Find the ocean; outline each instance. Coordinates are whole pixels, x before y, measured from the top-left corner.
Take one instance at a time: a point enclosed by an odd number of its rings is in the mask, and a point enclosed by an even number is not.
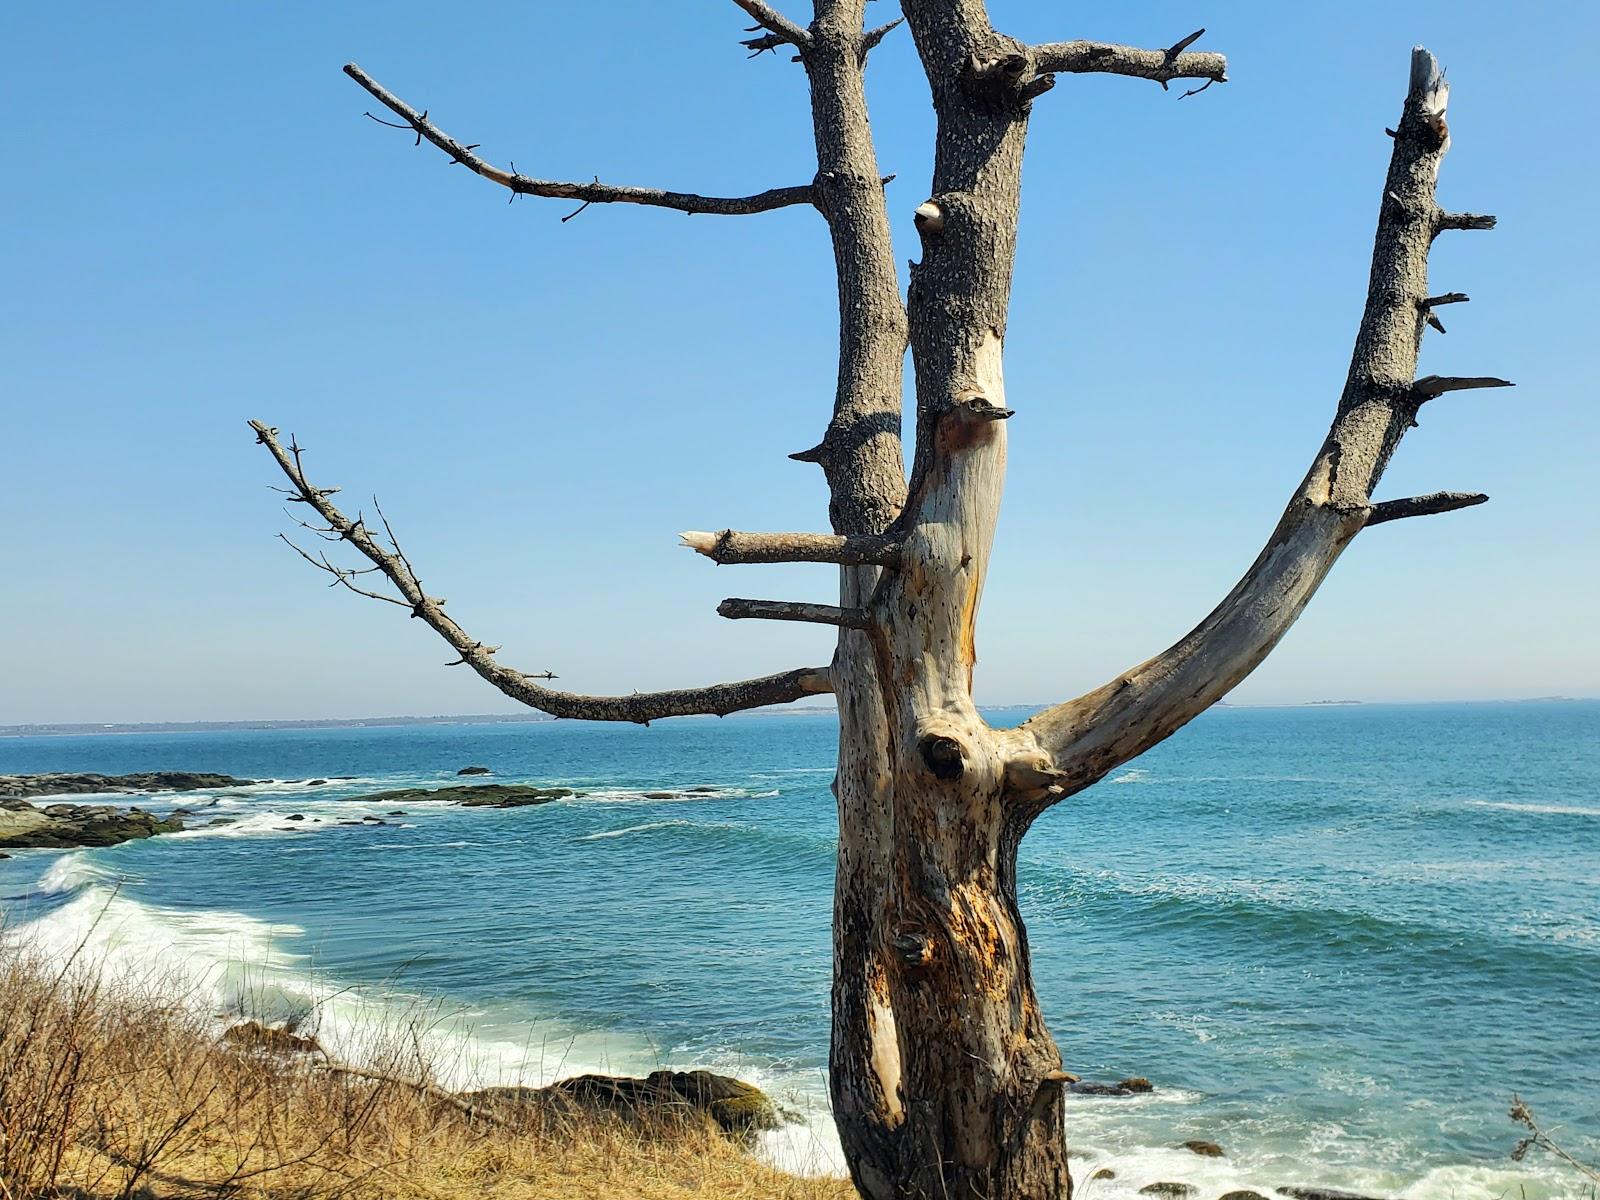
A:
[[[1194,1182],[1207,1200],[1232,1187],[1327,1186],[1415,1200],[1589,1197],[1591,1186],[1538,1153],[1514,1164],[1510,1096],[1518,1092],[1579,1158],[1600,1161],[1600,701],[1213,709],[1159,748],[1043,817],[1023,845],[1019,875],[1041,1002],[1070,1071],[1093,1081],[1146,1075],[1157,1091],[1135,1099],[1068,1097],[1068,1125],[1080,1182],[1102,1164],[1117,1176],[1091,1185],[1096,1200],[1116,1200],[1159,1178]],[[236,822],[106,849],[20,852],[0,863],[0,901],[10,933],[63,951],[77,945],[117,973],[175,975],[214,1013],[304,1018],[334,1054],[359,1058],[375,1030],[413,1020],[444,1083],[543,1082],[580,1071],[709,1067],[765,1085],[795,1117],[762,1151],[793,1170],[840,1168],[826,1107],[831,886],[836,822],[829,784],[837,734],[831,713],[665,721],[647,729],[557,722],[0,738],[0,772],[194,770],[276,781],[239,790],[140,798],[154,812],[182,806]],[[495,780],[571,786],[586,796],[511,811],[358,801],[364,792],[452,783],[463,765],[489,766]],[[1227,1157],[1204,1160],[1176,1147],[1190,1137],[1220,1142]],[[996,725],[1022,720],[1023,709],[988,714]]]

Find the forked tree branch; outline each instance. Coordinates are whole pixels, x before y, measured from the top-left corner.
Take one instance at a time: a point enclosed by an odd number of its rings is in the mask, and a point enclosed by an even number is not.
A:
[[[1064,794],[1076,792],[1160,741],[1227,694],[1261,662],[1291,626],[1346,546],[1367,525],[1414,515],[1449,511],[1485,500],[1481,495],[1442,495],[1374,505],[1369,497],[1397,446],[1426,400],[1450,388],[1505,385],[1503,379],[1414,378],[1428,304],[1427,259],[1440,214],[1434,197],[1440,163],[1450,142],[1445,113],[1449,90],[1436,59],[1420,46],[1413,51],[1411,80],[1383,194],[1366,304],[1344,391],[1329,435],[1263,551],[1233,590],[1205,620],[1177,644],[1091,693],[1040,713],[1021,726],[1062,770]]]
[[[292,499],[309,505],[327,524],[322,527],[306,526],[330,541],[347,541],[393,584],[401,600],[355,588],[349,578],[364,573],[317,560],[295,547],[302,556],[360,594],[401,605],[439,634],[460,656],[457,665],[465,664],[508,697],[555,716],[564,718],[641,723],[672,716],[717,715],[788,702],[833,691],[828,667],[803,668],[760,678],[696,688],[621,696],[589,696],[549,689],[535,681],[554,678],[550,672],[531,674],[504,666],[493,659],[498,647],[487,646],[467,633],[444,610],[444,599],[428,596],[382,512],[378,511],[388,542],[387,549],[360,516],[352,521],[328,499],[337,488],[316,488],[307,481],[301,461],[303,449],[292,441],[286,449],[278,439],[276,430],[254,419],[248,423],[293,486]]]
[[[716,197],[650,188],[604,184],[597,179],[590,183],[573,183],[538,179],[493,165],[474,153],[478,144],[462,144],[429,121],[427,111],[420,112],[373,80],[355,62],[344,66],[343,71],[406,123],[405,127],[415,132],[418,145],[425,138],[459,164],[519,195],[530,195],[579,201],[583,203],[621,203],[666,208],[690,214],[749,215],[797,205],[815,205],[815,188],[810,184],[774,189],[744,197]]]
[[[1227,57],[1219,53],[1188,51],[1188,47],[1206,31],[1200,29],[1164,50],[1150,50],[1092,41],[1071,41],[1040,44],[1032,47],[1033,69],[1040,75],[1057,72],[1076,73],[1106,73],[1155,80],[1165,89],[1172,79],[1204,79],[1210,82],[1226,82]]]
[[[736,4],[757,22],[757,28],[767,30],[771,38],[754,39],[742,43],[753,48],[756,41],[772,43],[761,45],[758,50],[774,48],[778,44],[791,44],[802,50],[811,44],[810,34],[797,23],[785,17],[764,0],[733,0]]]

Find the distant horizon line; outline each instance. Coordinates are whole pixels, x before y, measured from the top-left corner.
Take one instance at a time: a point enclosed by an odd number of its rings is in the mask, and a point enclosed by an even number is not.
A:
[[[550,723],[562,719],[537,711],[499,713],[400,715],[336,718],[259,718],[201,721],[87,722],[45,722],[0,724],[0,738],[12,737],[232,730],[292,731],[318,729],[446,725]],[[1556,695],[1463,699],[1391,700],[1325,699],[1264,703],[1217,702],[1212,708],[1240,709],[1336,708],[1345,707],[1401,707],[1452,704],[1588,703],[1600,698]],[[790,714],[819,715],[837,713],[835,704],[799,704],[727,714],[731,717],[769,717]],[[1046,703],[979,704],[979,711],[1041,709],[1050,706]]]

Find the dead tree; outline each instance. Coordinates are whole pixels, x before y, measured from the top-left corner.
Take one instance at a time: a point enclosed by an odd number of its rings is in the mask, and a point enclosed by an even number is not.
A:
[[[931,194],[914,211],[922,251],[902,298],[862,85],[868,53],[897,23],[865,29],[865,0],[816,0],[813,23],[802,27],[760,0],[735,0],[755,22],[745,47],[791,55],[809,79],[818,171],[810,182],[728,199],[612,184],[551,182],[493,164],[352,64],[344,69],[410,134],[511,193],[732,215],[810,204],[827,223],[838,279],[841,348],[832,416],[818,445],[790,457],[821,466],[830,490],[831,533],[684,533],[684,542],[718,564],[839,563],[838,604],[727,599],[722,616],[816,622],[839,627],[832,664],[731,684],[610,698],[570,694],[502,663],[428,594],[386,522],[347,517],[304,473],[299,448],[252,421],[322,538],[351,544],[368,562],[359,571],[301,551],[339,585],[398,605],[442,635],[463,663],[508,696],[558,717],[641,722],[687,714],[720,714],[832,692],[840,723],[831,1085],[834,1111],[854,1181],[864,1197],[1062,1198],[1070,1193],[1060,1057],[1039,1011],[1016,893],[1017,845],[1038,815],[1164,739],[1236,686],[1276,645],[1349,543],[1369,525],[1478,504],[1484,495],[1449,493],[1377,502],[1372,491],[1423,404],[1457,389],[1504,385],[1498,378],[1414,377],[1420,341],[1438,306],[1467,297],[1428,294],[1429,244],[1444,230],[1491,228],[1494,218],[1442,211],[1434,195],[1445,148],[1447,85],[1433,56],[1417,48],[1383,190],[1366,304],[1334,422],[1261,554],[1220,604],[1183,640],[1089,693],[1042,711],[1017,729],[991,729],[972,701],[975,624],[1003,485],[1009,406],[1001,373],[1025,142],[1032,105],[1064,71],[1205,82],[1185,95],[1225,80],[1225,58],[1189,49],[1198,32],[1161,51],[1081,41],[1028,45],[993,30],[981,0],[901,0],[938,116]],[[915,446],[908,473],[901,452],[901,372],[908,347],[915,367]],[[386,579],[392,594],[365,587],[368,575]]]

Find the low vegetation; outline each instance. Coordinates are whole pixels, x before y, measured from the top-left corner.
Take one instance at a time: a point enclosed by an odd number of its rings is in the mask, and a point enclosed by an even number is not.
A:
[[[114,982],[83,962],[51,962],[0,936],[0,1199],[151,1200],[212,1196],[342,1200],[400,1197],[536,1200],[573,1197],[745,1197],[840,1200],[855,1193],[843,1180],[794,1178],[764,1165],[702,1117],[628,1122],[601,1114],[524,1107],[484,1110],[422,1085],[403,1030],[367,1075],[332,1068],[314,1056],[221,1034],[223,1025],[174,985]]]

